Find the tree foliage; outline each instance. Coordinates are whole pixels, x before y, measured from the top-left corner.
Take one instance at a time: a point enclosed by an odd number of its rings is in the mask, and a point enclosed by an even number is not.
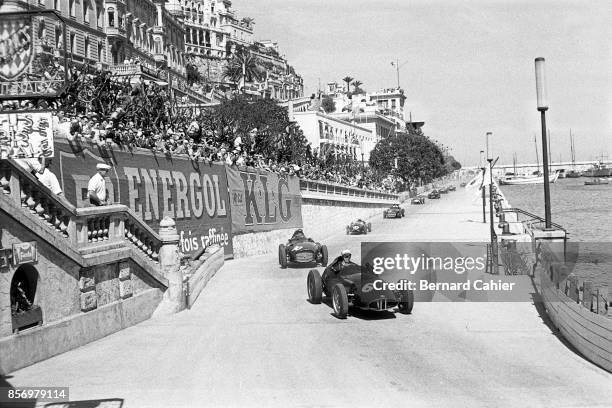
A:
[[[231,145],[236,136],[240,136],[243,146],[246,150],[272,158],[280,162],[285,161],[298,162],[307,158],[310,154],[310,147],[306,138],[300,128],[289,120],[287,108],[279,106],[274,99],[259,99],[253,100],[240,96],[222,102],[219,106],[208,112],[205,116],[203,127],[205,132],[212,133],[219,142],[225,142]]]
[[[330,113],[335,112],[336,108],[336,106],[334,100],[329,96],[324,96],[321,102],[321,106],[324,110],[326,113]]]
[[[238,85],[241,81],[248,82],[252,82],[255,80],[259,80],[264,76],[263,71],[258,64],[257,59],[250,51],[243,48],[239,48],[229,61],[223,72],[223,77],[228,79]]]
[[[421,181],[425,183],[430,182],[435,178],[445,175],[449,171],[446,167],[443,154],[439,147],[434,143],[419,130],[410,129],[406,132],[395,133],[379,141],[370,155],[370,165],[380,177],[391,174],[408,183]],[[397,157],[397,168],[395,168],[395,161]]]

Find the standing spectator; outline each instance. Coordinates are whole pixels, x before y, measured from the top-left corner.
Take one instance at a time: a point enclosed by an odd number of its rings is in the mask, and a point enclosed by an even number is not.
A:
[[[50,166],[52,159],[50,158],[39,157],[39,161],[43,172],[37,172],[36,176],[44,186],[50,189],[54,194],[59,195],[63,195],[63,192],[61,188],[58,180],[54,173],[51,172],[48,167]]]
[[[109,165],[103,163],[99,163],[96,167],[98,171],[95,175],[90,178],[88,185],[88,192],[90,203],[97,206],[108,205],[107,199],[105,177],[107,173],[110,169]]]

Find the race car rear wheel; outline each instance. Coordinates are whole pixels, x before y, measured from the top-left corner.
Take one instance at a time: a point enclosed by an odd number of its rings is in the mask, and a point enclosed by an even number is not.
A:
[[[327,245],[322,245],[321,248],[321,262],[322,266],[326,267],[328,262],[328,250],[326,246]]]
[[[281,244],[279,246],[279,263],[282,269],[287,267],[287,258],[286,249],[285,245]]]
[[[370,232],[372,231],[372,228],[371,223],[368,223],[367,226],[367,231]]]
[[[335,314],[338,318],[343,319],[347,318],[348,312],[348,298],[347,294],[346,289],[342,283],[338,283],[333,287],[332,294],[332,301]]]
[[[385,211],[383,214],[383,218],[386,219],[387,218],[386,213]]]
[[[315,268],[309,271],[307,279],[307,285],[308,299],[310,303],[315,304],[320,304],[322,297],[322,281],[321,276]]]
[[[414,294],[412,290],[407,290],[402,293],[402,302],[399,303],[398,308],[399,312],[403,314],[410,314],[413,308],[414,302]]]

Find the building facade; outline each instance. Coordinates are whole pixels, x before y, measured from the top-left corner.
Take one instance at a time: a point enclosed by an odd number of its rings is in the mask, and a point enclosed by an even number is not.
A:
[[[293,112],[292,115],[294,121],[300,126],[312,148],[318,149],[319,155],[333,154],[347,156],[357,160],[363,160],[367,162],[369,159],[369,155],[376,143],[373,133],[370,129],[340,119],[320,112],[312,111],[304,112]]]
[[[6,0],[0,7],[0,12],[53,10],[62,18],[37,17],[34,22],[34,34],[43,51],[59,57],[67,56],[71,64],[81,65],[86,64],[113,71],[119,75],[125,75],[158,81],[168,82],[170,78],[175,78],[174,84],[184,84],[186,77],[184,54],[184,26],[165,7],[165,0],[29,0]]]

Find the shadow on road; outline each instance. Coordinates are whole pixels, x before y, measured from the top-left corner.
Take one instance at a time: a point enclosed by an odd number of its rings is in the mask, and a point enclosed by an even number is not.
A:
[[[571,351],[575,354],[581,357],[586,359],[569,341],[564,338],[559,329],[555,326],[553,322],[548,315],[543,299],[538,291],[538,287],[533,277],[531,277],[531,282],[535,291],[531,293],[532,300],[538,314],[542,321],[549,329],[554,336],[565,346]]]
[[[50,403],[42,406],[46,408],[112,408],[122,408],[124,400],[119,398],[110,398],[112,399],[89,400],[73,401],[62,403]]]
[[[354,307],[349,307],[349,316],[363,320],[381,320],[394,319],[396,318],[395,313],[388,311],[380,311],[364,310]],[[322,303],[329,307],[332,311],[331,315],[337,318],[337,317],[333,311],[333,306],[331,297],[323,297]]]
[[[61,402],[49,402],[39,401],[36,399],[27,399],[11,402],[6,402],[7,398],[7,391],[10,389],[20,389],[20,387],[14,387],[8,380],[13,377],[9,375],[6,376],[0,375],[0,390],[2,391],[2,395],[0,398],[0,406],[3,408],[32,408],[36,407],[61,408],[123,408],[124,399],[116,398],[93,400],[88,400]]]

